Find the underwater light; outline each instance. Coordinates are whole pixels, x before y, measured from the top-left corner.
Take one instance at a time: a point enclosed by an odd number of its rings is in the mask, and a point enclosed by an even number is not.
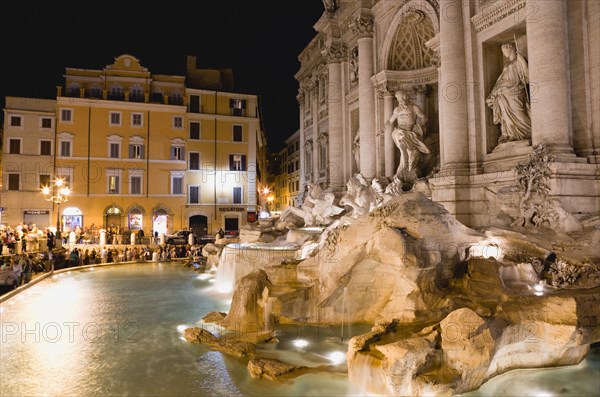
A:
[[[339,351],[335,351],[333,352],[328,354],[327,357],[334,365],[340,364],[346,361],[346,353]]]
[[[292,342],[292,344],[297,348],[304,348],[308,346],[309,344],[309,342],[303,339],[297,339]]]

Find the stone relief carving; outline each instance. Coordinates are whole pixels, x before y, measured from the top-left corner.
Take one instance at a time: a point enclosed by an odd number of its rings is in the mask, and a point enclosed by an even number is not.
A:
[[[359,79],[359,74],[358,76],[359,71],[358,56],[358,49],[356,46],[352,51],[350,55],[349,66],[349,73],[350,83],[353,84],[357,84]]]
[[[493,123],[501,125],[501,134],[499,138],[498,143],[529,139],[531,135],[530,104],[527,88],[529,81],[527,62],[523,56],[516,51],[514,44],[510,43],[506,43],[501,46],[503,54],[508,60],[499,76],[491,93],[485,102],[493,110]]]
[[[398,106],[394,109],[391,117],[385,124],[385,133],[391,133],[394,142],[401,154],[400,163],[397,170],[397,175],[405,173],[416,175],[419,162],[422,154],[429,154],[430,152],[426,145],[422,141],[424,133],[423,129],[426,123],[427,118],[422,109],[418,106],[410,102],[408,94],[402,91],[398,91],[395,95],[398,100]]]
[[[533,147],[533,152],[529,155],[528,159],[515,165],[514,169],[516,174],[516,184],[521,196],[519,207],[520,216],[513,222],[512,226],[541,226],[553,216],[549,208],[542,204],[547,200],[546,196],[550,190],[549,182],[551,175],[550,163],[555,159],[550,155],[547,147],[543,144],[539,144]]]

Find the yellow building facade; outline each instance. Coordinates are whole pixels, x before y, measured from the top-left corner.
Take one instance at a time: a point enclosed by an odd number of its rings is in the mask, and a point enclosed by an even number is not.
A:
[[[116,58],[114,63],[101,70],[66,68],[65,86],[58,87],[56,101],[48,101],[47,112],[55,124],[50,131],[23,129],[24,141],[45,133],[52,142],[52,154],[46,160],[53,165],[42,172],[66,181],[72,192],[68,202],[61,205],[60,217],[64,231],[93,226],[138,230],[148,233],[168,233],[179,229],[192,227],[198,235],[216,232],[220,228],[233,232],[256,215],[257,168],[265,162],[258,157],[266,144],[260,122],[257,96],[191,87],[186,86],[186,78],[198,71],[187,69],[188,76],[159,75],[150,73],[135,57],[125,54]],[[23,205],[18,197],[24,193],[23,189],[15,190],[15,178],[6,175],[9,162],[3,164],[4,174],[3,195],[7,201],[3,222],[8,225],[26,221]],[[27,186],[31,202],[26,207],[45,212],[35,222],[44,226],[55,224],[56,211],[40,192],[39,175],[35,184],[22,178],[23,187]],[[8,99],[5,114],[5,128],[10,128],[10,133],[5,135],[5,144],[18,131],[10,126],[10,114],[28,113],[17,108],[22,98]],[[10,155],[29,163],[27,156],[35,156],[35,149],[23,147],[22,153]],[[8,178],[12,178],[12,186],[8,186]],[[34,103],[38,99],[23,99]]]

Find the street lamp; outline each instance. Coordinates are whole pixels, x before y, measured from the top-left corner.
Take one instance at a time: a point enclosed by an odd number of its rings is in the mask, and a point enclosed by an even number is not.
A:
[[[261,196],[261,206],[264,210],[265,211],[261,211],[261,218],[269,217],[268,216],[269,211],[268,204],[268,197],[271,192],[271,191],[268,186],[266,186],[261,189],[260,188]]]
[[[71,191],[65,184],[64,180],[60,178],[56,178],[51,186],[45,186],[42,188],[42,192],[44,195],[44,199],[57,205],[57,222],[56,226],[57,230],[56,235],[56,241],[61,241],[61,233],[60,210],[60,205],[65,202],[67,202]]]

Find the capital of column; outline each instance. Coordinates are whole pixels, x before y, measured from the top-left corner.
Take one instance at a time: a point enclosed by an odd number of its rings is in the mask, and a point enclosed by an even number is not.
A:
[[[373,36],[373,17],[370,15],[359,14],[349,25],[349,27],[358,38],[371,37]]]
[[[302,88],[300,88],[298,93],[296,96],[296,98],[299,104],[301,105],[305,104],[304,103],[305,90]]]
[[[390,97],[394,95],[395,91],[393,87],[392,87],[388,84],[381,84],[377,86],[376,85],[377,94],[379,98],[384,98],[389,96]]]
[[[339,43],[330,43],[326,48],[322,50],[321,54],[325,59],[327,63],[339,63],[346,59],[348,55],[347,47]]]

